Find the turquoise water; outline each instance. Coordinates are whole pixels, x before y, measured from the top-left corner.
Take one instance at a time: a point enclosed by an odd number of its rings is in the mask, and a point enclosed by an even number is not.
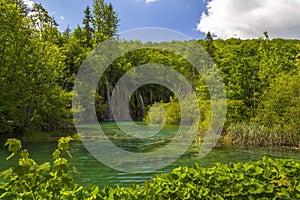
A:
[[[150,178],[154,175],[160,173],[166,173],[181,165],[192,166],[195,162],[206,167],[212,166],[216,162],[221,162],[225,163],[234,162],[245,162],[251,160],[257,160],[265,156],[276,158],[292,158],[300,160],[300,151],[292,150],[273,149],[261,148],[245,148],[223,147],[215,147],[205,158],[199,158],[197,154],[199,150],[199,146],[195,144],[191,145],[188,151],[175,162],[168,166],[162,169],[145,173],[134,174],[117,171],[106,166],[97,160],[89,153],[81,142],[72,142],[70,152],[74,158],[69,159],[70,165],[76,167],[80,174],[78,175],[74,175],[76,182],[86,185],[91,184],[95,184],[101,186],[109,185],[112,186],[128,186],[134,183],[141,183]],[[124,149],[138,152],[141,149],[154,149],[164,145],[164,140],[162,142],[158,140],[136,140],[132,138],[127,139],[123,133],[119,133],[118,129],[114,123],[107,123],[102,125],[108,136],[115,135],[113,142],[117,145]],[[26,142],[22,144],[29,152],[32,158],[33,158],[39,163],[52,160],[51,154],[56,147],[56,142]],[[16,158],[5,162],[5,158],[10,154],[2,147],[0,149],[0,169],[3,170],[12,166],[17,162]],[[177,127],[175,126],[168,126],[159,135],[154,137],[160,138],[165,137],[164,139],[173,137]],[[145,164],[145,168],[147,168],[147,164]]]

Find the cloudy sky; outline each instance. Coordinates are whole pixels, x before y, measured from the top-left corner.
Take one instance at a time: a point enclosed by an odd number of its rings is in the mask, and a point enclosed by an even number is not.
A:
[[[121,21],[119,28],[120,32],[135,28],[148,27],[160,27],[172,29],[183,33],[192,38],[196,39],[203,38],[208,30],[219,38],[229,38],[233,37],[244,38],[256,38],[262,36],[263,31],[268,31],[270,37],[296,38],[300,39],[300,0],[106,0],[109,4],[111,2]],[[34,2],[42,4],[49,12],[51,16],[54,16],[59,25],[60,30],[64,30],[68,25],[73,28],[82,23],[83,11],[87,5],[91,5],[92,0],[34,0]],[[30,3],[31,0],[25,0]]]
[[[206,32],[210,31],[219,37],[224,38],[236,37],[243,38],[254,38],[262,35],[262,32],[267,31],[271,37],[300,38],[300,0],[213,0],[206,5],[208,10],[207,13],[202,13],[200,22],[197,27],[197,30]]]

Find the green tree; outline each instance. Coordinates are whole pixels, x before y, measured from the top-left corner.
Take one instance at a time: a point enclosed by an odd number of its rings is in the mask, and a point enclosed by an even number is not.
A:
[[[215,56],[215,51],[216,49],[213,43],[213,38],[210,32],[209,31],[206,35],[205,41],[205,45],[204,47],[205,49],[212,58]]]
[[[109,37],[114,36],[117,31],[119,29],[117,29],[119,21],[119,20],[116,13],[113,9],[113,7],[111,3],[109,3],[105,8],[105,18],[104,31],[104,35],[108,36]]]
[[[32,14],[29,16],[31,24],[31,28],[32,28],[38,31],[40,35],[41,35],[45,27],[57,27],[58,25],[54,19],[55,18],[50,17],[50,16],[47,10],[40,4],[34,4],[34,6],[32,10]]]
[[[72,91],[75,78],[80,66],[88,54],[90,52],[91,48],[86,46],[85,39],[85,34],[83,30],[80,26],[77,26],[69,37],[63,45],[62,50],[65,57],[64,56],[64,61],[66,68],[66,74],[64,78],[65,80],[63,87],[64,89],[68,91]]]
[[[31,59],[31,65],[30,70],[27,75],[30,83],[27,87],[28,92],[28,96],[23,105],[26,122],[25,127],[29,127],[47,130],[53,130],[58,129],[70,122],[71,93],[66,92],[62,87],[66,74],[64,62],[65,57],[59,47],[60,46],[55,45],[48,41],[44,41],[37,37],[36,39],[32,39],[32,45],[33,51],[30,57]]]
[[[93,11],[92,9],[93,17],[93,21],[92,19],[96,44],[97,44],[107,38],[112,36],[116,33],[119,20],[118,19],[116,13],[115,13],[111,4],[107,4],[102,0],[93,0]]]
[[[84,11],[83,26],[83,31],[85,42],[85,43],[89,48],[91,45],[91,40],[93,35],[93,31],[94,31],[92,27],[92,23],[91,25],[93,19],[91,13],[90,7],[88,5]]]
[[[22,10],[14,3],[9,3],[5,0],[0,0],[0,19],[1,23],[0,36],[0,58],[1,62],[0,67],[0,86],[1,90],[0,101],[0,132],[11,131],[12,126],[10,126],[11,123],[15,127],[22,127],[22,117],[19,109],[23,104],[26,98],[27,98],[24,92],[28,83],[26,72],[29,67],[28,63],[30,62],[29,56],[31,51],[29,44],[30,44],[28,27],[24,19],[24,15],[21,14]]]
[[[285,145],[290,144],[294,144],[299,145],[297,143],[300,139],[300,121],[299,123],[300,115],[300,74],[299,72],[296,74],[281,74],[270,84],[270,88],[264,92],[260,106],[259,111],[255,119],[256,123],[261,124],[269,128],[273,133],[278,131],[282,134],[284,134],[283,138],[288,139]]]
[[[66,73],[65,74],[64,56],[59,45],[61,37],[60,33],[55,26],[50,23],[52,19],[46,17],[47,11],[37,4],[36,9],[40,10],[40,18],[35,18],[42,29],[38,31],[37,27],[28,26],[32,21],[29,22],[27,16],[21,14],[22,10],[17,3],[2,3],[6,1],[1,0],[0,8],[1,10],[1,24],[3,28],[0,32],[1,51],[0,55],[1,63],[0,74],[1,80],[0,85],[1,89],[0,108],[1,132],[12,131],[12,127],[22,130],[29,128],[41,128],[45,130],[49,130],[59,128],[70,119],[69,113],[70,109],[70,94],[64,91],[62,87]],[[50,19],[43,24],[40,23],[42,19]],[[37,30],[40,34],[35,34]]]

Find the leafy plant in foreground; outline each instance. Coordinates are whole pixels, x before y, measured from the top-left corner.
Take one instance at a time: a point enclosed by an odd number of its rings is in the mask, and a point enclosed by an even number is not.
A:
[[[60,138],[58,142],[58,148],[53,154],[53,164],[46,162],[39,165],[33,159],[29,157],[27,150],[23,150],[21,143],[18,139],[8,139],[5,145],[12,154],[6,159],[11,159],[14,155],[19,157],[18,163],[16,166],[4,171],[0,174],[5,181],[0,183],[0,199],[70,199],[74,198],[82,188],[82,186],[75,184],[72,177],[69,172],[68,162],[64,155],[68,153],[69,143],[73,138],[67,137],[63,138]]]
[[[262,160],[245,163],[228,164],[216,163],[212,168],[205,168],[196,164],[191,168],[183,166],[175,169],[168,174],[163,174],[156,176],[151,182],[146,182],[141,186],[133,186],[129,188],[119,188],[113,189],[106,187],[99,193],[100,199],[188,199],[300,199],[300,162],[287,159],[279,159],[275,160],[265,157]]]

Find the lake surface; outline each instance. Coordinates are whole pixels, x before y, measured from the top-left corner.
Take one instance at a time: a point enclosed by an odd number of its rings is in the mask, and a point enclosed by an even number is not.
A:
[[[73,158],[69,160],[70,165],[76,167],[81,175],[74,175],[75,181],[84,185],[95,184],[102,187],[106,185],[113,186],[128,186],[134,183],[143,183],[146,179],[150,179],[154,175],[160,173],[166,173],[181,165],[191,166],[195,163],[198,163],[203,166],[207,167],[211,166],[216,162],[230,163],[231,162],[244,162],[261,159],[263,156],[267,156],[275,158],[292,158],[300,160],[300,151],[292,150],[273,149],[261,148],[244,148],[222,147],[215,147],[205,158],[199,158],[197,155],[200,147],[196,144],[191,145],[188,151],[175,162],[168,166],[162,169],[145,173],[139,173],[137,174],[121,172],[110,168],[106,166],[97,160],[89,153],[81,142],[75,141],[71,143],[70,153],[72,154]],[[116,137],[113,142],[124,149],[131,150],[137,152],[141,149],[150,148],[157,148],[163,144],[159,143],[157,146],[157,140],[137,141],[133,139],[124,139],[125,134],[120,132],[115,123],[106,123],[101,125],[108,136],[112,135]],[[51,153],[56,149],[56,142],[24,142],[23,147],[27,149],[32,157],[40,164],[47,161],[52,161]],[[18,160],[14,159],[7,161],[5,159],[9,154],[2,146],[0,149],[0,170],[4,170],[14,165]],[[155,137],[160,138],[164,136],[168,137],[172,137],[177,130],[177,126],[168,126],[157,135]],[[117,139],[119,135],[121,139]],[[146,163],[144,168],[147,168]]]

